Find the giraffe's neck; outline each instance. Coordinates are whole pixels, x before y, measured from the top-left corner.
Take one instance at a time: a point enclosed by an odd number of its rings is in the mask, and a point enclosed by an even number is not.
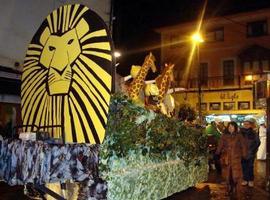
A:
[[[166,78],[165,76],[162,80],[161,84],[161,88],[158,89],[160,89],[159,92],[159,99],[163,99],[163,96],[164,98],[166,91],[167,93],[166,89],[169,82],[169,81],[166,80]]]
[[[131,84],[130,89],[130,94],[131,98],[135,98],[138,97],[139,93],[142,88],[144,84],[144,81],[150,68],[152,64],[151,58],[148,58],[143,64],[140,71],[139,72],[137,76],[138,77],[135,77]]]
[[[159,76],[160,81],[157,81],[157,85],[159,89],[159,100],[162,100],[167,92],[167,91],[169,87],[170,81],[170,77],[171,73],[170,69],[166,69],[164,73],[163,72],[160,78]]]

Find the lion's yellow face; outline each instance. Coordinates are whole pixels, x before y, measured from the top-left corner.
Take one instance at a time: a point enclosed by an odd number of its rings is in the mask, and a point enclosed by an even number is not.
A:
[[[64,137],[66,142],[101,143],[105,136],[105,129],[109,107],[111,88],[111,74],[112,56],[110,38],[104,24],[101,19],[88,8],[78,4],[73,5],[65,5],[52,12],[43,23],[32,40],[28,48],[24,64],[21,89],[23,125],[25,125],[24,131],[44,131],[48,132],[55,138]]]
[[[72,69],[71,65],[77,58],[81,52],[80,44],[75,29],[72,29],[66,33],[61,36],[53,35],[49,36],[48,40],[47,40],[40,57],[40,63],[48,69],[48,82],[47,82],[50,95],[68,94],[69,89],[71,84],[72,74]]]

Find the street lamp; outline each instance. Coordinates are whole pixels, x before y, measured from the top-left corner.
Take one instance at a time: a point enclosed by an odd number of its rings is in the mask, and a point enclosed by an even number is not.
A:
[[[118,58],[122,55],[121,54],[119,51],[115,51],[114,53],[114,57],[117,58]]]
[[[114,63],[113,69],[112,82],[113,83],[112,88],[112,92],[115,93],[116,91],[116,73],[117,75],[116,70],[119,64],[118,60],[120,56],[121,58],[121,53],[118,51],[114,51],[113,55],[114,57],[115,62]]]
[[[191,37],[191,39],[193,43],[193,48],[196,48],[197,59],[198,73],[198,103],[199,119],[199,124],[202,124],[202,117],[201,102],[202,98],[201,97],[201,69],[200,64],[199,47],[200,43],[204,42],[204,41],[200,33],[201,32],[195,32]]]
[[[191,37],[191,38],[193,42],[194,44],[195,42],[195,45],[200,43],[204,42],[204,41],[200,33],[198,32],[194,33]]]

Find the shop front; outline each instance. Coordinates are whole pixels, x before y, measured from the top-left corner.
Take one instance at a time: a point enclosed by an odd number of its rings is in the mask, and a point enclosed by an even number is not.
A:
[[[263,120],[265,116],[265,109],[261,108],[259,109],[254,105],[253,94],[252,89],[246,89],[229,90],[203,91],[201,98],[202,98],[201,109],[207,123],[217,118],[223,121],[236,121],[240,123],[244,120],[245,117],[253,117],[259,120],[258,122]],[[188,104],[192,107],[198,110],[198,93],[195,91],[191,91],[185,92],[178,93],[174,95],[179,107],[182,104]]]

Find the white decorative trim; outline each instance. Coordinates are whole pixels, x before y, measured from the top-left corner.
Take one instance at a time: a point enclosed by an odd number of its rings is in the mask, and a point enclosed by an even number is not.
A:
[[[21,102],[21,100],[20,96],[14,95],[0,94],[0,102],[3,103],[9,103],[20,104]]]
[[[8,72],[0,71],[0,77],[5,78],[13,79],[20,80],[21,80],[21,75],[19,74]]]

